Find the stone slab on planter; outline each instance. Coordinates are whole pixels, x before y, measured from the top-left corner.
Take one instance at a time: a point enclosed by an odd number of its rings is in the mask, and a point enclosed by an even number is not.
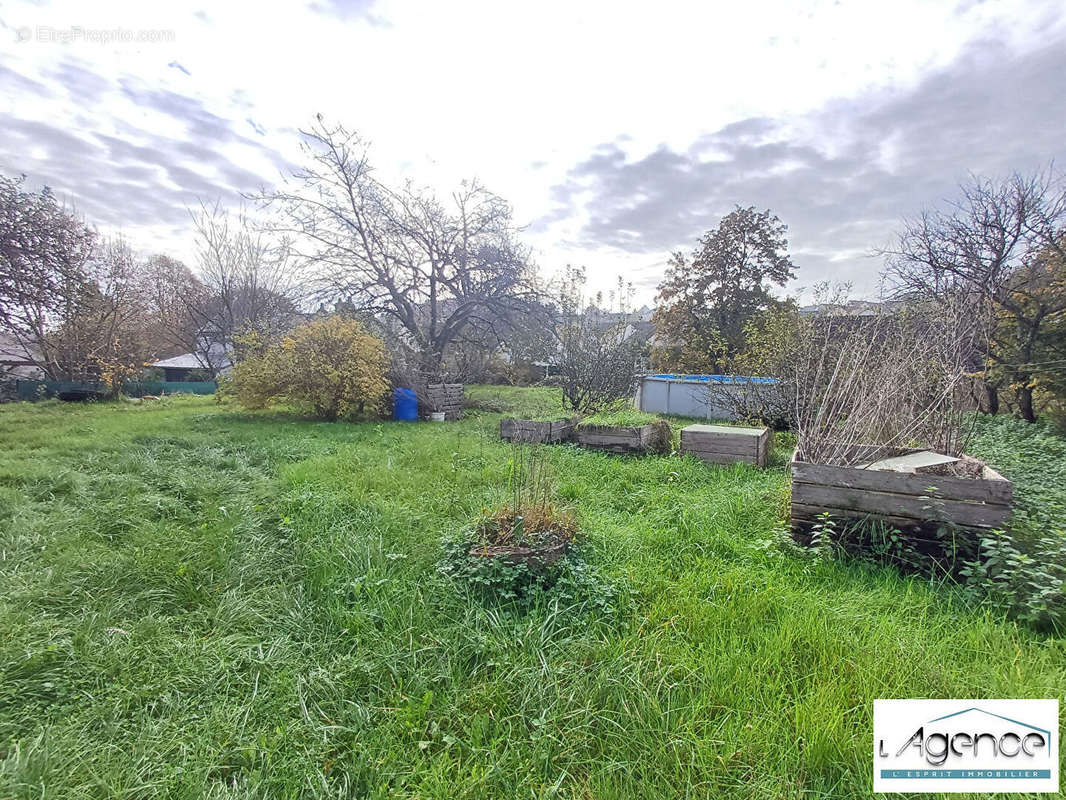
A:
[[[445,420],[452,421],[460,419],[464,413],[462,407],[465,384],[442,384],[430,384],[426,386],[425,411],[426,416],[435,411],[445,413]]]
[[[569,441],[572,437],[576,423],[576,419],[564,419],[548,421],[539,421],[505,418],[500,420],[500,432],[501,440],[526,443],[557,443]]]
[[[1013,498],[1013,484],[987,465],[981,464],[981,476],[972,478],[924,473],[912,473],[817,464],[805,461],[801,450],[797,449],[790,464],[791,478],[791,515],[793,523],[810,524],[826,511],[834,518],[875,518],[900,527],[913,527],[929,523],[948,522],[965,529],[984,530],[1003,527],[1009,519]],[[919,451],[900,449],[887,455],[897,456]]]
[[[696,424],[682,428],[680,436],[680,452],[693,455],[707,463],[720,464],[747,463],[762,468],[766,466],[769,455],[771,433],[767,427],[758,428],[701,424]]]
[[[661,425],[667,424],[661,422],[640,426],[622,426],[578,425],[575,431],[576,441],[583,447],[608,451],[623,454],[645,454],[653,452],[663,452],[663,444],[661,440]],[[667,433],[665,446],[668,451],[670,435]]]

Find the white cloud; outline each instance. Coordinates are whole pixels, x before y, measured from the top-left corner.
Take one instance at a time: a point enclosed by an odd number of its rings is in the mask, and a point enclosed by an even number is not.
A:
[[[65,186],[87,213],[124,230],[145,249],[165,247],[188,259],[187,226],[174,210],[214,184],[227,196],[274,179],[279,164],[296,157],[296,131],[320,112],[357,129],[375,143],[375,157],[386,174],[405,175],[444,188],[462,177],[476,176],[515,204],[545,267],[583,261],[603,286],[620,270],[653,286],[665,252],[638,253],[589,240],[587,228],[602,212],[571,195],[568,214],[556,217],[558,187],[604,143],[614,143],[627,164],[682,153],[731,123],[756,118],[774,120],[774,136],[793,143],[813,143],[829,162],[848,154],[871,108],[912,94],[964,57],[972,59],[976,41],[994,40],[1005,70],[1044,43],[1061,39],[1066,23],[1062,2],[817,2],[677,3],[563,2],[315,2],[298,9],[244,2],[189,4],[51,2],[5,5],[0,41],[1,80],[8,105],[0,114],[19,129],[0,145],[0,168]],[[940,175],[959,167],[934,148],[904,149],[905,133],[888,125],[877,148],[863,152],[883,174],[908,173],[915,158]],[[835,245],[822,231],[794,230],[793,246],[842,264],[872,229],[846,216],[835,221],[842,241]],[[68,44],[15,38],[24,27],[84,32]],[[800,170],[796,158],[768,163],[766,180],[793,181]],[[1006,138],[997,144],[1007,162],[1014,151],[1029,157],[1028,143]],[[587,198],[639,207],[651,190],[643,186],[644,197],[605,197],[593,191]],[[116,29],[150,41],[101,41],[100,32]],[[677,197],[679,216],[693,213],[687,197]],[[127,151],[100,137],[110,137],[148,152]],[[692,241],[683,237],[671,247],[689,247]]]

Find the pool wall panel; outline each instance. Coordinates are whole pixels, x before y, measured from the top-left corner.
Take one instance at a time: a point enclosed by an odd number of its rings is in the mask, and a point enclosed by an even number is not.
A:
[[[640,410],[652,413],[722,420],[736,420],[731,405],[723,398],[723,394],[743,392],[747,381],[772,382],[765,379],[751,379],[740,376],[715,376],[649,375],[642,378],[636,404]],[[709,387],[712,382],[716,385],[713,393]]]

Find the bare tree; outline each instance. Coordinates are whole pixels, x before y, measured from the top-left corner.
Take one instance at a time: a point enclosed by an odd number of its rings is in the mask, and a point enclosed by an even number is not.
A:
[[[95,232],[61,204],[47,187],[38,193],[23,190],[24,178],[13,179],[0,175],[0,323],[45,374],[54,378],[63,377],[65,368],[48,346],[48,334],[65,320],[74,317],[83,302],[94,293],[88,272],[97,241]]]
[[[624,312],[604,312],[596,305],[585,306],[583,291],[586,279],[584,269],[568,267],[558,290],[557,307],[558,317],[554,328],[558,343],[557,368],[565,404],[578,414],[590,414],[628,404],[634,395],[638,378],[637,368],[644,342],[632,332],[628,314]],[[624,297],[618,300],[624,305]]]
[[[66,306],[39,343],[46,360],[57,367],[53,376],[77,380],[105,379],[116,393],[125,378],[139,371],[151,353],[146,335],[149,315],[139,290],[140,263],[129,243],[119,236],[99,241],[81,276],[81,289],[75,302]]]
[[[208,289],[186,265],[166,255],[156,254],[141,266],[138,291],[148,315],[146,335],[152,355],[159,357],[195,352],[200,346],[198,335],[200,328],[191,308],[207,308]]]
[[[64,208],[47,188],[39,192],[24,192],[22,179],[0,178],[0,324],[44,374],[53,380],[105,378],[117,387],[125,376],[140,369],[147,354],[144,330],[146,311],[138,294],[139,264],[129,244],[120,237],[102,239],[69,209]]]
[[[244,336],[251,333],[259,334],[264,344],[292,327],[299,292],[292,282],[288,245],[284,240],[278,241],[254,226],[243,211],[231,214],[217,202],[211,205],[202,203],[198,211],[192,214],[195,228],[200,284],[186,283],[181,298],[188,315],[191,335],[195,342],[194,351],[205,369],[217,374],[230,363]]]
[[[960,191],[960,197],[942,211],[924,211],[919,217],[905,220],[896,246],[883,252],[888,256],[887,275],[899,296],[929,297],[954,306],[964,305],[985,327],[984,365],[978,358],[974,372],[985,366],[991,384],[986,404],[991,411],[997,410],[995,387],[997,373],[1005,378],[1015,390],[1020,415],[1029,422],[1035,421],[1033,394],[1034,357],[1043,327],[1066,309],[1066,292],[1048,290],[1048,270],[1042,267],[1051,258],[1063,259],[1066,227],[1066,179],[1051,168],[1031,176],[1015,174],[1002,181],[974,176]],[[995,333],[1004,315],[1009,319],[1010,335],[1006,337]]]
[[[488,328],[522,308],[533,295],[529,282],[528,252],[516,242],[510,206],[476,182],[464,183],[445,201],[409,182],[395,189],[378,180],[369,162],[366,143],[342,126],[327,126],[320,116],[312,129],[302,132],[307,167],[295,173],[285,187],[259,195],[263,208],[274,213],[273,231],[292,238],[294,252],[303,264],[309,265],[319,295],[385,318],[417,360],[417,369],[430,379],[443,377],[446,349],[474,323]]]
[[[195,215],[199,262],[205,279],[202,283],[186,267],[162,255],[143,263],[121,237],[103,239],[56,200],[50,191],[26,192],[19,181],[0,176],[0,323],[48,378],[57,379],[95,379],[107,374],[117,379],[143,367],[145,360],[163,350],[191,350],[199,355],[204,367],[216,373],[229,361],[236,337],[255,330],[269,338],[290,326],[295,307],[287,280],[285,250],[254,230],[242,214],[231,216],[218,205],[203,205]]]

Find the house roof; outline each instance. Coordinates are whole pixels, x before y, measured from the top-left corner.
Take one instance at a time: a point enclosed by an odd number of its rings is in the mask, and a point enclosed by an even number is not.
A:
[[[230,357],[229,348],[217,343],[210,346],[208,353],[189,352],[154,362],[150,366],[162,368],[187,369],[209,369],[213,366],[217,367],[221,366],[224,370],[231,366],[232,361]]]
[[[0,361],[12,364],[30,364],[34,363],[34,355],[31,350],[20,343],[14,336],[7,333],[0,332]]]
[[[158,361],[152,363],[150,366],[164,368],[202,369],[206,366],[196,354],[191,352]]]
[[[902,304],[897,301],[886,301],[882,302],[861,300],[850,300],[845,303],[839,304],[824,303],[804,306],[799,309],[799,313],[804,316],[837,317],[873,317],[883,313],[894,314]]]

